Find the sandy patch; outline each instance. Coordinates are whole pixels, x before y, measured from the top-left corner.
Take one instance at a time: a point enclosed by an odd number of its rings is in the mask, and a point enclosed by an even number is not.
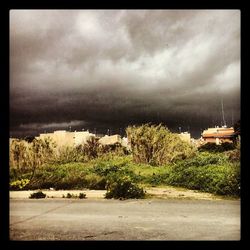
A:
[[[149,188],[145,188],[145,189],[147,193],[157,197],[164,198],[180,198],[195,199],[214,200],[220,200],[223,198],[213,194],[202,192],[200,192],[195,190],[181,189],[183,188],[167,187],[162,188],[160,187],[153,187]]]
[[[41,191],[47,195],[46,198],[62,198],[62,197],[67,195],[67,193],[73,194],[75,195],[79,195],[79,193],[85,193],[87,198],[104,198],[104,194],[106,193],[106,190],[52,190],[43,190]],[[18,199],[29,198],[30,194],[39,190],[29,190],[27,191],[10,191],[10,198],[13,199]]]
[[[180,198],[193,199],[215,200],[220,200],[223,198],[209,193],[199,192],[198,191],[179,188],[171,187],[148,187],[143,189],[146,191],[146,192],[154,197],[161,198]],[[85,193],[87,198],[103,199],[106,192],[106,190],[41,190],[48,196],[45,198],[62,198],[62,197],[67,195],[67,193],[73,194],[75,195],[79,195],[79,193]],[[10,198],[13,199],[20,199],[29,198],[30,194],[37,191],[38,190],[30,190],[28,191],[10,191]]]

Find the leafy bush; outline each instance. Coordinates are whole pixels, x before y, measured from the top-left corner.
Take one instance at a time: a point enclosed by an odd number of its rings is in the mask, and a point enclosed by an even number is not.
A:
[[[107,193],[105,194],[105,198],[110,199],[110,198],[121,199],[134,199],[143,198],[145,197],[145,193],[144,190],[134,183],[132,183],[131,179],[128,177],[124,177],[120,178],[115,181],[113,180],[107,184],[106,189],[107,187]]]
[[[56,163],[64,164],[74,162],[79,162],[84,161],[84,156],[81,151],[81,149],[80,147],[66,146],[61,146],[58,150],[56,154],[54,154],[53,162]]]
[[[98,157],[98,149],[100,144],[99,143],[97,138],[93,137],[91,137],[88,141],[87,139],[87,143],[82,146],[82,149],[84,156],[85,154],[86,160],[90,160]]]
[[[67,193],[66,198],[70,198],[74,197],[74,194]]]
[[[155,125],[146,124],[138,127],[131,126],[126,129],[127,134],[130,142],[133,158],[136,163],[148,163],[152,165],[161,165],[177,161],[177,160],[189,158],[195,154],[196,150],[193,146],[186,142],[181,140],[179,136],[176,134],[171,133],[168,129],[161,125],[161,124],[157,126]]]
[[[80,189],[84,188],[97,189],[105,189],[106,181],[105,177],[99,175],[91,171],[92,167],[91,164],[77,163],[66,163],[68,164],[52,165],[45,165],[42,169],[38,169],[35,174],[33,179],[27,186],[27,188],[32,189],[46,189],[50,188],[59,189]]]
[[[153,166],[148,164],[134,163],[131,155],[122,157],[114,156],[111,158],[98,158],[86,163],[81,163],[53,164],[45,165],[37,170],[32,180],[27,185],[22,188],[26,189],[46,189],[50,188],[61,189],[77,189],[82,190],[83,188],[98,189],[105,189],[113,183],[118,183],[120,179],[127,178],[134,184],[159,185],[171,185],[199,190],[217,194],[232,195],[239,195],[240,189],[240,162],[236,159],[230,158],[231,151],[221,153],[199,152],[195,157],[183,160],[170,164],[159,166]],[[19,175],[13,170],[10,181],[12,182],[23,179],[29,179],[30,173]]]
[[[46,193],[45,195],[42,191],[37,191],[39,192],[32,193],[29,198],[32,199],[38,199],[45,198],[46,197]]]
[[[124,156],[129,154],[129,150],[125,147],[123,146],[119,143],[114,143],[116,144],[106,145],[99,145],[98,152],[98,157],[102,157],[103,156],[108,155],[112,157],[117,156]]]
[[[84,193],[79,193],[79,195],[76,195],[71,193],[67,193],[66,197],[65,195],[62,195],[62,198],[69,198],[67,199],[74,198],[85,199],[86,198],[86,194]]]
[[[67,194],[66,198],[78,198],[78,196],[74,194],[68,193]]]
[[[182,163],[174,166],[168,178],[167,182],[171,185],[189,188],[222,195],[233,195],[240,196],[240,165],[227,162],[227,164],[219,165],[215,164],[205,165],[196,166]]]
[[[97,175],[98,174],[91,173],[87,175],[86,175],[83,180],[84,184],[85,187],[91,189],[99,190],[100,189],[105,189],[106,183],[107,181],[105,177]]]
[[[105,162],[104,162],[97,164],[94,166],[92,171],[97,174],[101,176],[106,176],[111,172],[118,172],[121,168],[121,166],[117,165],[110,164]]]
[[[240,149],[235,148],[237,149],[233,150],[231,150],[226,152],[226,156],[227,155],[229,160],[232,162],[240,162],[241,152],[240,154]]]
[[[36,170],[44,164],[51,162],[54,156],[55,144],[49,137],[44,139],[35,139],[30,143],[24,140],[15,139],[11,141],[10,146],[10,168],[15,169],[17,174],[24,174],[28,172],[30,173],[29,179],[32,179]]]
[[[186,159],[185,161],[179,161],[177,165],[186,168],[184,167],[195,166],[204,166],[212,164],[216,164],[218,165],[223,164],[228,162],[228,157],[226,154],[220,153],[213,153],[205,152],[201,152],[194,157],[190,159]],[[176,167],[177,169],[177,166]]]
[[[86,198],[86,194],[84,193],[80,193],[79,195],[79,199],[85,199]]]
[[[154,173],[149,177],[147,179],[147,183],[148,183],[154,186],[165,184],[168,184],[169,172],[167,171],[166,173],[166,171],[163,173],[156,174]]]
[[[22,179],[20,180],[14,181],[10,183],[10,190],[22,190],[24,188],[29,184],[30,180],[28,179]]]
[[[216,145],[215,143],[207,143],[199,147],[199,151],[202,152],[208,151],[209,152],[222,152],[235,149],[235,145],[233,143],[225,142],[220,145]]]

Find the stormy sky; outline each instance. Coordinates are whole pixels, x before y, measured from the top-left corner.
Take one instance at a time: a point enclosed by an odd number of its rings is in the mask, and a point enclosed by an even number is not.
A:
[[[222,99],[224,107],[226,124],[230,126],[240,118],[240,11],[236,10],[10,10],[10,136],[19,136],[36,135],[44,131],[49,132],[59,129],[68,130],[77,130],[88,129],[92,132],[106,133],[109,128],[111,133],[119,133],[128,125],[150,122],[164,124],[173,132],[190,130],[193,137],[200,137],[201,130],[211,126],[222,125]]]

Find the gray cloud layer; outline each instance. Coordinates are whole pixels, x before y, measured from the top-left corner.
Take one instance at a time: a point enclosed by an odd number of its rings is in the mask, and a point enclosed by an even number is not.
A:
[[[27,10],[11,10],[10,15],[10,72],[11,130],[16,134],[26,131],[39,131],[50,124],[69,124],[73,121],[82,121],[83,124],[103,128],[110,126],[119,127],[138,122],[165,122],[169,127],[188,126],[197,129],[221,122],[220,102],[223,97],[227,121],[231,123],[232,113],[235,121],[240,118],[240,11],[234,10],[175,10],[160,10],[156,11],[144,10]],[[33,125],[41,123],[36,130]]]

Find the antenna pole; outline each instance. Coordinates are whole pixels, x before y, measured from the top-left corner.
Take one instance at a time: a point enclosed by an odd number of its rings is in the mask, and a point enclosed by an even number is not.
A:
[[[226,125],[224,114],[223,100],[222,98],[221,103],[222,109],[222,113],[223,123],[225,127]]]
[[[233,110],[232,111],[232,128],[234,124],[234,123]]]

